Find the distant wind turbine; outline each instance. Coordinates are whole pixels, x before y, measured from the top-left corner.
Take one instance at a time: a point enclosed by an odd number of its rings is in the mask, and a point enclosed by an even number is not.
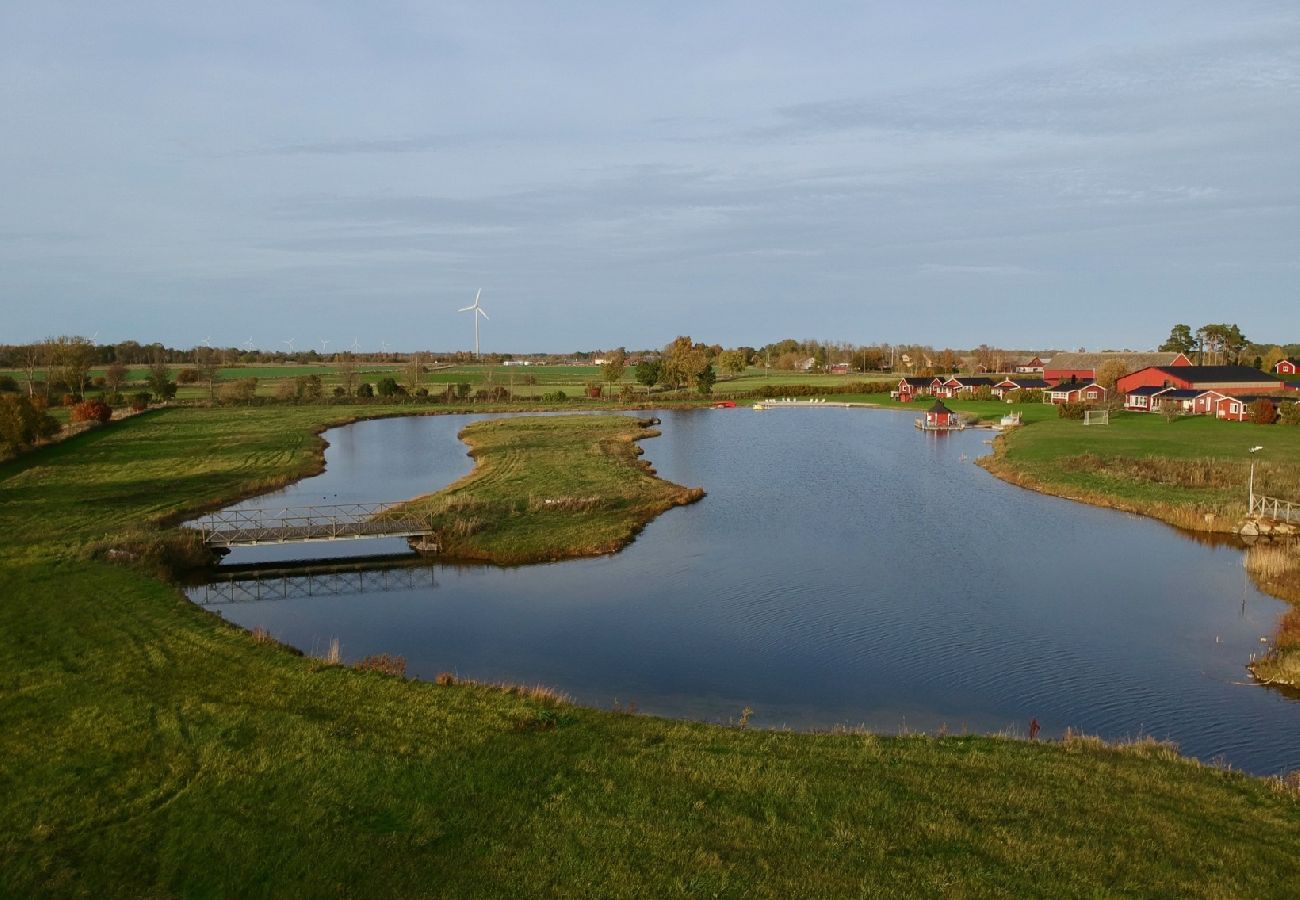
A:
[[[355,354],[359,348],[359,343],[358,339],[354,337],[354,339],[350,347],[350,352]]]
[[[251,335],[248,340],[243,344],[243,348],[247,351],[251,352],[254,348],[254,339]]]
[[[480,358],[479,324],[480,326],[479,318],[488,319],[486,312],[480,307],[481,287],[476,293],[475,301],[471,306],[459,309],[458,312],[462,312],[473,311],[475,326],[475,358]]]
[[[287,345],[289,353],[291,354],[295,352],[295,338],[291,338],[281,342]]]
[[[326,353],[326,345],[331,342],[324,338],[320,339],[321,347],[321,354],[323,357]]]

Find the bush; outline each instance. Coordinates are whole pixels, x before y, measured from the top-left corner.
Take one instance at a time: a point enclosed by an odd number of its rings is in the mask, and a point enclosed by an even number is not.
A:
[[[84,401],[71,408],[70,421],[74,423],[85,422],[96,422],[102,424],[106,423],[112,418],[112,408],[106,403],[101,400],[96,399]]]
[[[71,393],[66,393],[62,396],[61,405],[64,407],[70,408],[76,406],[82,399],[79,394]]]
[[[51,437],[59,432],[60,427],[58,422],[46,412],[43,404],[25,396],[7,394],[0,397],[0,448],[6,452],[17,452],[30,446],[39,439]]]
[[[417,399],[426,400],[429,396],[429,390],[424,387],[420,387],[415,390],[414,395]]]
[[[1040,389],[1022,389],[1010,393],[1008,396],[1017,404],[1042,404],[1044,397],[1044,392]]]
[[[178,384],[196,384],[199,380],[199,373],[197,369],[187,367],[180,370],[177,376],[177,380]]]
[[[375,395],[374,387],[368,381],[360,384],[357,390],[357,396],[360,398],[373,398]]]
[[[225,383],[219,389],[219,400],[224,403],[251,403],[256,397],[257,380],[254,376]]]
[[[599,383],[587,383],[585,386],[585,393],[588,398],[598,399],[602,397],[603,391],[603,385]]]
[[[0,392],[16,392],[18,389],[18,383],[12,376],[6,375],[0,375]]]
[[[1292,426],[1300,425],[1300,402],[1289,402],[1283,404],[1279,416],[1279,423]]]
[[[401,678],[405,676],[407,664],[404,657],[380,653],[365,657],[354,664],[353,668],[360,671],[370,671]]]
[[[394,378],[390,376],[386,376],[377,382],[376,391],[377,395],[382,398],[389,398],[397,396],[401,389]]]
[[[140,391],[131,395],[130,409],[137,412],[147,409],[152,399],[151,393],[146,391]]]
[[[568,398],[564,391],[556,390],[558,391],[543,393],[540,399],[546,403],[564,403]]]
[[[1265,425],[1270,425],[1276,422],[1278,418],[1277,409],[1271,401],[1263,397],[1253,402],[1250,407],[1250,421],[1256,424]]]
[[[1089,404],[1080,402],[1063,403],[1058,406],[1058,414],[1060,418],[1074,420],[1083,420],[1086,412],[1091,408]]]

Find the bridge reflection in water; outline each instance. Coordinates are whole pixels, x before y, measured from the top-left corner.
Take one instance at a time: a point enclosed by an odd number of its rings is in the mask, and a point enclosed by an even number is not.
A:
[[[293,572],[278,568],[259,575],[245,572],[203,585],[189,592],[191,599],[201,606],[217,606],[230,604],[403,591],[439,587],[433,566],[400,566],[394,567],[339,569]]]

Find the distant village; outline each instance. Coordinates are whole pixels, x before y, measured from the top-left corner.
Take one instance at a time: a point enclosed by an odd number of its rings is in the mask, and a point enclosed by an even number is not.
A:
[[[973,375],[902,377],[892,395],[905,403],[921,397],[951,398],[982,393],[1009,399],[1019,392],[1034,392],[1044,403],[1101,405],[1107,403],[1134,412],[1213,416],[1222,420],[1245,421],[1252,417],[1252,409],[1262,401],[1279,411],[1284,403],[1300,401],[1300,383],[1282,378],[1300,374],[1300,360],[1287,357],[1275,363],[1273,374],[1245,365],[1197,365],[1183,352],[1117,352],[1061,353],[1049,358],[1036,357],[1014,365],[1010,374],[1000,378],[979,371]]]

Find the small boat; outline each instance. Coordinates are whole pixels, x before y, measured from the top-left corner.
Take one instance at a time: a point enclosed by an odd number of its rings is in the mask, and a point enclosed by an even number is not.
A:
[[[753,404],[752,409],[759,411],[765,410],[767,407],[763,403],[759,402]]]
[[[726,401],[720,401],[714,404],[714,409],[723,409],[736,408],[737,404],[733,401],[728,400]]]

